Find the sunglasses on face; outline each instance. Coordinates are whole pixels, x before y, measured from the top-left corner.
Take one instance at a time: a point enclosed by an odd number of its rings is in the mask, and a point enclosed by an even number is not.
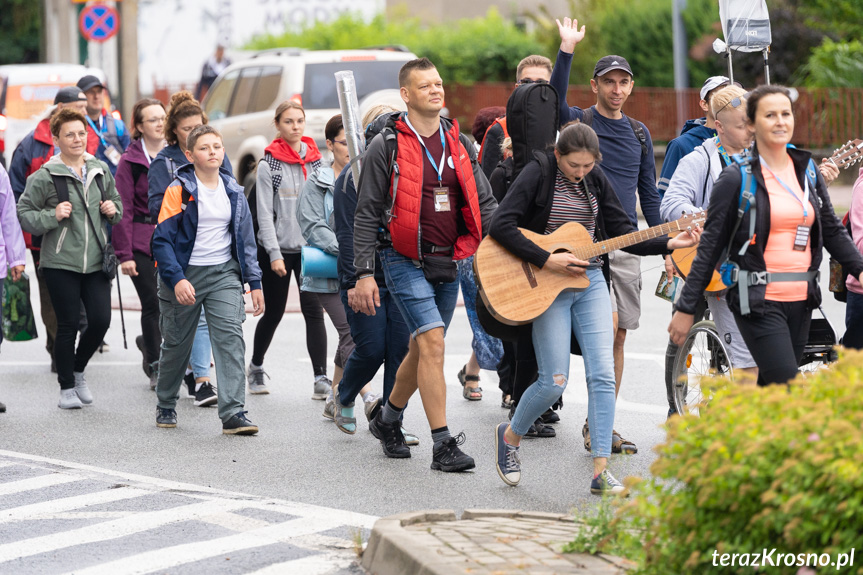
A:
[[[536,80],[528,78],[523,78],[517,82],[517,85],[540,84],[547,84],[548,82],[547,80],[541,79],[536,79]]]
[[[714,113],[714,117],[719,115],[718,114],[722,111],[729,106],[735,109],[741,106],[744,100],[748,97],[750,93],[748,92],[739,97],[736,97],[732,99],[718,110]]]

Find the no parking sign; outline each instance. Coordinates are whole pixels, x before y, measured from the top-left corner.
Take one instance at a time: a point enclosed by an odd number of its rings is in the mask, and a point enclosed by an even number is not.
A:
[[[89,41],[104,42],[116,35],[119,29],[120,21],[118,12],[112,7],[101,4],[89,4],[81,12],[79,20],[79,27],[83,37]]]

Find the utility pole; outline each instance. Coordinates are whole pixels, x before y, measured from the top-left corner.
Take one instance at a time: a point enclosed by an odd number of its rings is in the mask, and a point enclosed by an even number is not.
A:
[[[673,50],[674,82],[676,93],[677,122],[678,126],[683,126],[687,118],[686,103],[686,98],[683,90],[689,87],[687,65],[686,67],[688,46],[685,29],[682,17],[682,12],[686,7],[686,0],[672,0],[673,6]]]
[[[44,20],[43,31],[45,60],[49,63],[78,63],[79,53],[77,23],[77,7],[69,0],[44,0]]]
[[[138,74],[139,63],[138,58],[138,38],[137,34],[138,12],[138,0],[123,0],[118,3],[121,24],[119,33],[120,37],[120,92],[121,98],[120,107],[124,117],[130,122],[132,109],[138,98],[139,81]]]

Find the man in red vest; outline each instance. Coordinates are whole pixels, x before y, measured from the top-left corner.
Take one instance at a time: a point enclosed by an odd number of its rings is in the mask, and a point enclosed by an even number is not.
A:
[[[349,303],[355,312],[373,315],[380,304],[375,276],[374,252],[378,249],[386,283],[407,324],[412,337],[407,354],[400,367],[388,402],[369,424],[370,431],[381,441],[385,455],[395,458],[411,457],[402,432],[398,418],[412,395],[419,389],[434,441],[432,469],[450,472],[472,469],[475,461],[458,447],[465,442],[463,432],[453,438],[448,429],[446,415],[446,384],[443,371],[445,331],[452,317],[458,294],[456,261],[474,255],[496,205],[491,189],[479,166],[472,143],[458,131],[458,123],[439,116],[444,104],[444,85],[434,65],[426,57],[407,62],[399,72],[400,91],[408,112],[394,117],[390,127],[374,138],[365,153],[359,185],[354,231],[354,261],[357,279],[353,293],[348,292]]]

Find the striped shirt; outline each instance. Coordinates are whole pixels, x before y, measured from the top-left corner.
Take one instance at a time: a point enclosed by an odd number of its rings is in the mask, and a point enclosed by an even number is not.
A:
[[[581,224],[595,241],[595,220],[598,210],[596,198],[587,194],[584,179],[576,183],[566,178],[558,167],[555,180],[553,202],[544,234],[552,233],[565,223],[574,222]],[[595,264],[599,262],[598,258],[590,263]]]

